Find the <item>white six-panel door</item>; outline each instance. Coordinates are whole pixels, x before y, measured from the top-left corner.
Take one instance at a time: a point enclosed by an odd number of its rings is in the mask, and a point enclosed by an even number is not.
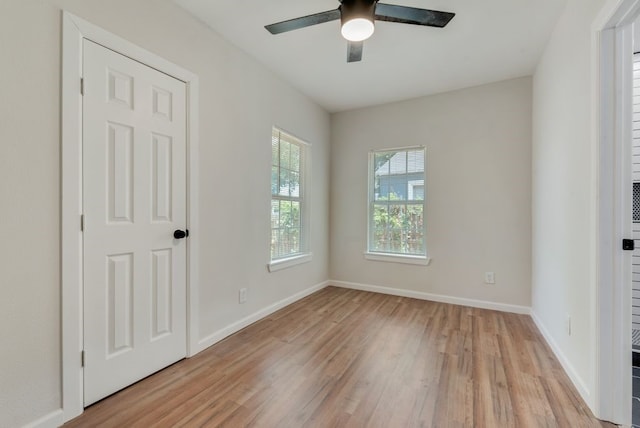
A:
[[[83,69],[84,84],[83,111],[84,312],[84,403],[88,405],[151,374],[186,356],[186,241],[173,238],[174,230],[186,228],[186,88],[183,82],[85,39]]]

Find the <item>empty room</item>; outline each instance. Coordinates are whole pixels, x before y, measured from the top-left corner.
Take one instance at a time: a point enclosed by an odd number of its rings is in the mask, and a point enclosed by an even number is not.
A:
[[[585,427],[640,426],[640,248],[640,117],[640,0],[306,0],[239,1],[223,0],[0,0],[0,118],[0,221],[5,235],[0,250],[0,427],[339,427]]]

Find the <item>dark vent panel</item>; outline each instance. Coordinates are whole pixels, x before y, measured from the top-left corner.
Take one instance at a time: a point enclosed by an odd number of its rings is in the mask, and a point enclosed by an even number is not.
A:
[[[640,182],[634,182],[633,185],[633,222],[636,223],[640,223]]]

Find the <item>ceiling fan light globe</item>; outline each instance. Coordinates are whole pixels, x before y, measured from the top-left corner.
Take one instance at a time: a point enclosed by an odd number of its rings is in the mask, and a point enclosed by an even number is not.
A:
[[[374,32],[374,26],[373,22],[367,19],[363,18],[355,18],[346,22],[342,25],[341,32],[342,36],[347,40],[354,42],[364,41],[370,37]]]

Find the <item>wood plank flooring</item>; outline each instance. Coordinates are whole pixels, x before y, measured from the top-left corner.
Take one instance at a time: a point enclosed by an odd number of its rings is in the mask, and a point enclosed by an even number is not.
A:
[[[492,427],[604,427],[615,426],[596,420],[579,396],[528,316],[511,314],[358,291],[328,287],[250,326],[190,359],[182,361],[86,409],[84,414],[65,425],[71,427],[218,427]]]

